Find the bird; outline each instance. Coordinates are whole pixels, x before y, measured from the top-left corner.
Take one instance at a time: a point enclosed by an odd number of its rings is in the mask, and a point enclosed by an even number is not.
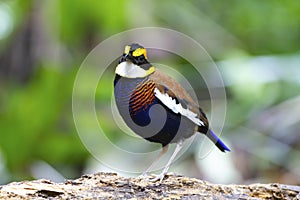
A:
[[[138,135],[151,142],[162,144],[162,149],[158,156],[148,168],[141,176],[145,177],[158,162],[163,155],[167,152],[170,144],[176,143],[176,148],[160,174],[151,180],[162,182],[172,163],[177,154],[182,149],[183,143],[186,139],[197,133],[205,134],[216,146],[221,152],[231,151],[214,132],[210,129],[208,120],[204,112],[181,85],[169,76],[150,63],[147,56],[147,49],[137,43],[133,43],[125,46],[124,50],[115,69],[114,88],[114,97],[118,111],[126,125]]]

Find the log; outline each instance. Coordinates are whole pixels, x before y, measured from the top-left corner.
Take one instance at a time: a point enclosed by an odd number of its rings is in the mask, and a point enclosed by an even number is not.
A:
[[[67,180],[63,183],[55,183],[51,181],[43,179],[30,181],[13,182],[6,185],[0,186],[0,199],[88,199],[300,199],[300,186],[286,185],[275,183],[270,184],[230,185],[214,184],[204,181],[198,179],[175,175],[168,174],[162,183],[148,181],[152,176],[141,178],[128,178],[122,177],[114,173],[97,173],[95,174],[85,175],[75,180]]]

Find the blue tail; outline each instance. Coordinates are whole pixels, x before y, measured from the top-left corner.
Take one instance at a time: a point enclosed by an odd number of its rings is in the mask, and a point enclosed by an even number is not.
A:
[[[217,147],[223,152],[230,151],[230,150],[221,140],[221,138],[220,140],[216,134],[215,136],[215,133],[213,131],[209,130],[208,131],[206,134],[206,135],[210,140],[214,142]]]

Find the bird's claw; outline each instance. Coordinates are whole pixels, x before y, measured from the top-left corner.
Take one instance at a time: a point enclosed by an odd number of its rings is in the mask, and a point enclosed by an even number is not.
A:
[[[144,173],[140,175],[136,178],[139,179],[146,180],[151,182],[155,182],[159,180],[160,184],[164,178],[166,174],[167,173],[162,173],[158,175],[154,174],[151,174],[150,176],[146,173]]]
[[[158,175],[154,175],[156,176],[148,181],[155,182],[159,180],[159,183],[162,183],[163,180],[166,174],[167,173],[162,173]]]
[[[146,179],[148,175],[147,172],[145,172],[143,173],[136,178],[138,179]]]

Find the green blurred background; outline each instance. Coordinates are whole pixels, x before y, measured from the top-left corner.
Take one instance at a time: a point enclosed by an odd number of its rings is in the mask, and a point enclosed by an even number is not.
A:
[[[72,113],[72,89],[77,70],[89,52],[99,43],[112,35],[132,28],[151,26],[165,27],[180,31],[192,37],[202,44],[216,63],[224,79],[227,95],[227,114],[222,136],[233,151],[225,155],[214,152],[204,159],[199,161],[194,155],[197,148],[187,151],[181,162],[176,162],[171,171],[220,183],[277,182],[300,185],[300,1],[251,0],[241,1],[234,0],[224,1],[209,0],[177,1],[168,0],[138,1],[58,0],[1,0],[0,5],[0,184],[12,181],[36,178],[47,178],[57,181],[62,181],[66,178],[76,178],[82,174],[100,171],[114,171],[104,167],[92,157],[82,144],[75,128]],[[109,109],[112,84],[112,80],[107,77],[104,81],[108,89],[97,93],[96,100]],[[118,129],[108,120],[105,125],[113,140],[121,142],[122,136],[116,136]],[[209,97],[206,93],[202,99],[205,110],[209,113]],[[102,149],[107,156],[114,159],[109,149]],[[185,74],[192,74],[186,66]],[[128,163],[132,162],[124,159],[119,163]]]

